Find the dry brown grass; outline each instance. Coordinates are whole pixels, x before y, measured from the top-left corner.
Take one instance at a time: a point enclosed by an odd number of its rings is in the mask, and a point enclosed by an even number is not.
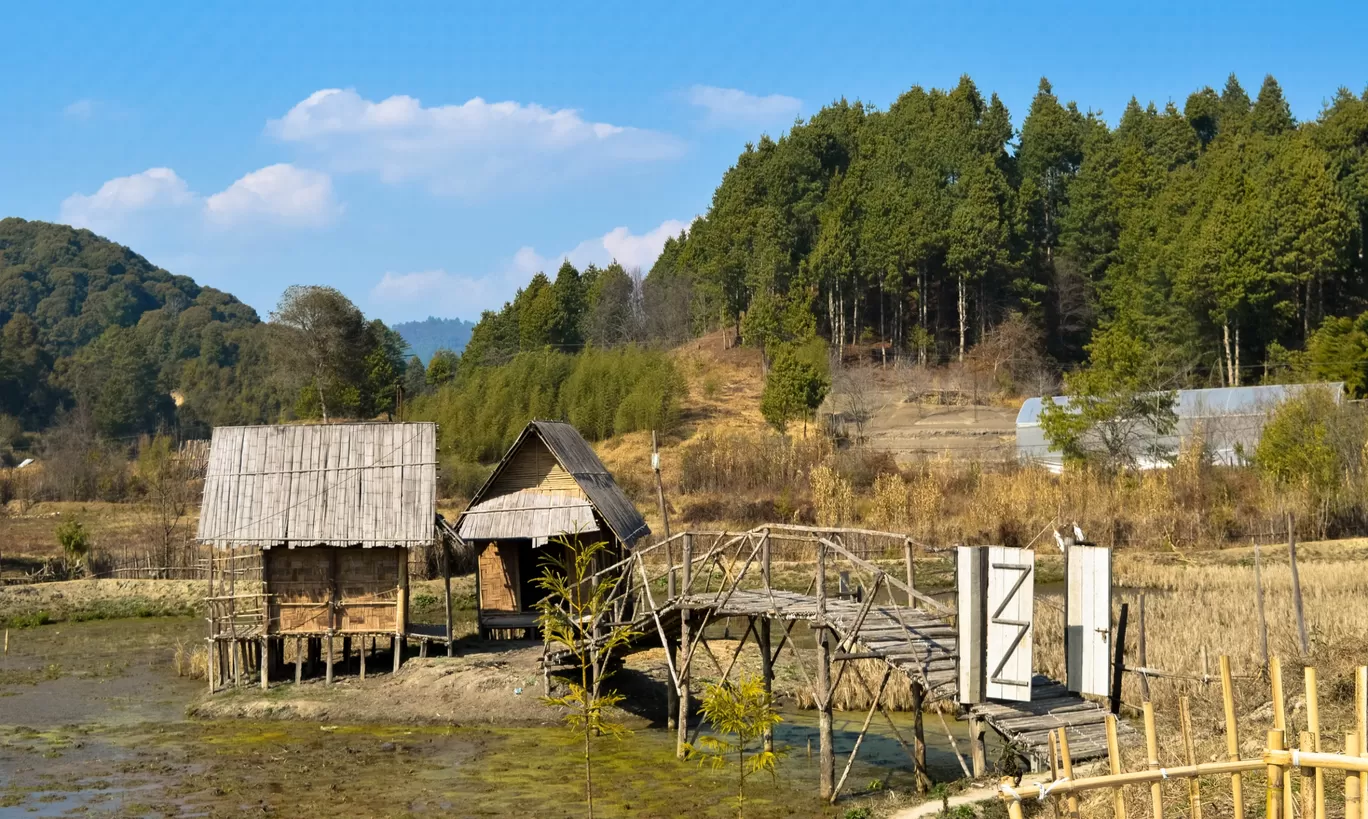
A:
[[[207,680],[208,668],[208,651],[206,646],[200,643],[187,644],[182,640],[177,640],[173,653],[172,664],[178,677],[183,677],[195,680]]]

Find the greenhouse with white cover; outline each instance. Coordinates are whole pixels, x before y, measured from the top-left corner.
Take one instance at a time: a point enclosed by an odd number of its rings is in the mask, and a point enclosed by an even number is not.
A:
[[[1142,468],[1163,468],[1171,465],[1174,456],[1198,435],[1204,440],[1214,464],[1235,466],[1249,463],[1258,444],[1264,425],[1277,405],[1304,390],[1328,389],[1336,402],[1342,401],[1344,382],[1324,382],[1315,384],[1250,386],[1246,387],[1177,390],[1174,408],[1178,422],[1172,434],[1141,436],[1133,459]],[[1065,406],[1070,402],[1066,396],[1047,397],[1031,397],[1024,402],[1016,420],[1017,455],[1020,462],[1036,464],[1057,473],[1063,470],[1062,454],[1051,447],[1040,425],[1039,416],[1046,400]]]

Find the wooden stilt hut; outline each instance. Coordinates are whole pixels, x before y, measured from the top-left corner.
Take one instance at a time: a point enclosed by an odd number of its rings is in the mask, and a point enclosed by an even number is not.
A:
[[[579,543],[606,541],[610,547],[602,559],[610,564],[618,561],[630,546],[651,532],[645,521],[577,430],[568,423],[536,420],[529,423],[455,523],[460,538],[478,553],[478,624],[482,637],[527,634],[536,627],[536,604],[543,594],[534,581],[542,572],[542,558],[553,551],[558,558]]]
[[[347,661],[355,643],[363,676],[367,650],[388,642],[397,670],[408,628],[408,567],[410,550],[433,543],[435,535],[436,426],[430,423],[353,423],[325,425],[288,425],[215,428],[211,439],[197,539],[213,547],[208,605],[211,689],[231,678],[240,683],[246,669],[259,673],[264,687],[272,665],[280,665],[287,647],[294,649],[296,680],[302,673],[306,656],[314,665],[325,655],[328,680],[332,680],[337,638],[342,640],[342,660]]]

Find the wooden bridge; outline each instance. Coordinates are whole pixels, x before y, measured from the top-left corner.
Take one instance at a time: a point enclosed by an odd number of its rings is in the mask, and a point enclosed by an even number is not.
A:
[[[707,627],[727,618],[746,619],[745,632],[722,677],[729,677],[745,643],[753,637],[761,655],[761,674],[767,687],[772,684],[774,664],[786,647],[811,690],[819,714],[821,796],[834,800],[839,793],[876,711],[881,712],[908,756],[920,783],[925,783],[925,744],[921,714],[925,704],[956,697],[958,653],[953,610],[915,587],[917,545],[906,536],[865,530],[770,526],[741,534],[685,532],[636,550],[624,560],[598,570],[595,579],[616,578],[612,598],[613,626],[629,626],[643,637],[633,645],[656,640],[667,648],[671,721],[678,732],[679,754],[698,731],[689,732],[690,679],[698,647],[707,650]],[[1106,708],[1065,690],[1062,684],[1036,675],[1030,702],[988,702],[961,709],[971,728],[970,761],[959,759],[966,772],[979,776],[986,772],[985,727],[998,733],[1033,770],[1049,766],[1051,731],[1064,728],[1076,762],[1107,755]],[[871,704],[854,747],[838,779],[832,749],[832,695],[849,670],[867,690]],[[910,680],[915,717],[913,742],[905,742],[880,699],[890,677],[897,673]],[[868,680],[854,660],[883,662],[882,679]],[[800,649],[794,638],[797,623],[805,623],[815,646]],[[549,666],[565,660],[552,652],[547,658]],[[783,631],[776,646],[773,641],[775,627]],[[606,640],[608,625],[597,632]]]

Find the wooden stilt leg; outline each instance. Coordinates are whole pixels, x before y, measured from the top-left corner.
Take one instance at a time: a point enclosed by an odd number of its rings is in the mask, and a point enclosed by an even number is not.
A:
[[[986,741],[984,721],[976,715],[971,715],[969,719],[971,767],[973,777],[978,778],[984,776],[986,772]]]
[[[270,663],[269,642],[266,636],[260,637],[260,685],[262,690],[268,690],[269,686],[268,682]]]
[[[295,683],[298,684],[302,682],[303,671],[304,651],[303,638],[296,636],[294,640],[295,656]]]
[[[358,652],[359,672],[359,678],[364,681],[366,677],[366,667],[367,657],[366,644],[367,638],[362,637]]]
[[[400,669],[402,663],[402,659],[404,646],[404,641],[400,635],[396,635],[392,638],[393,652],[393,672],[397,673]]]
[[[927,751],[924,728],[924,707],[925,691],[922,685],[914,680],[911,686],[911,707],[914,719],[913,732],[913,743],[914,753],[917,769],[916,788],[918,793],[922,794],[926,793],[929,787],[929,775],[927,771],[926,755]]]
[[[330,631],[326,638],[326,644],[325,655],[326,659],[325,680],[325,684],[330,685],[333,683],[334,675],[334,642],[332,633]]]
[[[677,730],[677,722],[679,710],[678,701],[678,692],[673,679],[669,672],[667,663],[666,690],[666,730]],[[673,658],[677,669],[680,656],[677,642],[669,640],[664,650]]]
[[[832,726],[832,711],[831,670],[832,652],[829,633],[826,626],[825,544],[819,542],[817,549],[816,572],[816,603],[817,675],[814,693],[818,709],[819,751],[819,794],[821,799],[830,800],[835,792],[834,783],[834,756]]]
[[[761,659],[761,677],[763,686],[767,695],[772,697],[773,677],[773,669],[771,651],[771,624],[768,618],[760,617],[754,621],[754,628]],[[774,745],[772,728],[766,727],[763,733],[763,746],[766,751],[773,751]]]
[[[676,754],[678,758],[685,758],[688,736],[688,723],[691,704],[689,682],[692,657],[688,656],[691,652],[689,610],[680,610],[680,655],[677,671],[679,682]],[[693,538],[692,534],[686,533],[683,537],[683,553],[680,573],[681,593],[687,595],[690,590],[692,579],[691,575]]]

